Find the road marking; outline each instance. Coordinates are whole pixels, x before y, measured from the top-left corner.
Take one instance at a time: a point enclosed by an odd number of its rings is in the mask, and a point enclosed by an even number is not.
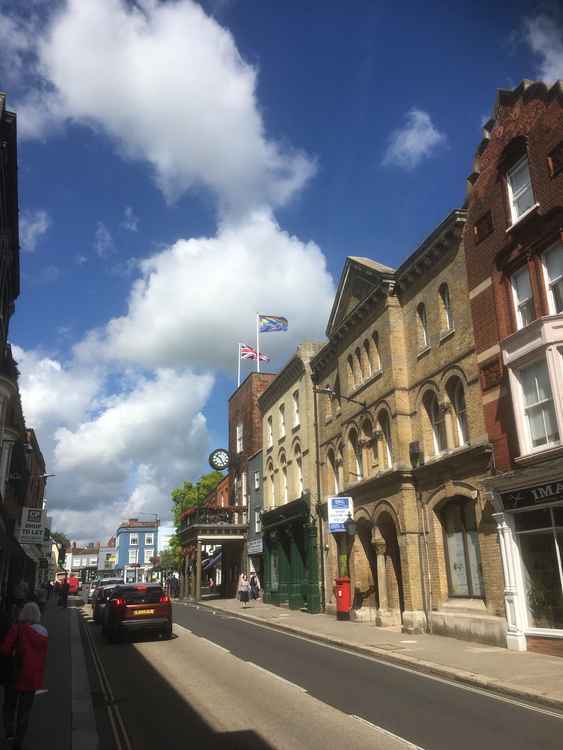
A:
[[[202,636],[198,636],[200,639],[209,645],[220,651],[224,653],[231,654],[230,650]]]
[[[425,750],[421,747],[414,744],[398,735],[375,724],[360,716],[351,714],[350,717],[374,729],[379,733],[381,733],[401,743],[406,748],[409,750]]]
[[[245,663],[251,666],[260,671],[264,674],[281,682],[304,693],[308,693],[307,689],[288,680],[275,673],[268,670],[255,663],[250,661],[246,661]]]
[[[354,651],[348,648],[318,641],[304,635],[280,630],[267,624],[259,623],[238,617],[233,618],[246,625],[264,629],[287,637],[305,641],[316,646],[347,654],[351,656],[380,664],[386,667],[406,672],[425,679],[437,682],[498,701],[510,704],[533,712],[563,720],[563,712],[531,704],[518,699],[502,695],[490,689],[481,688],[443,677],[423,672],[417,669],[397,664],[391,661]]]
[[[188,634],[193,634],[191,630],[179,624],[174,622],[173,625],[173,627],[177,629],[185,632]]]

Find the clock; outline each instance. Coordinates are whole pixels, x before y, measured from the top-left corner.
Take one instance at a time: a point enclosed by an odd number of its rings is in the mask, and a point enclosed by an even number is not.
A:
[[[222,448],[213,450],[209,456],[208,460],[211,467],[216,470],[221,471],[229,468],[230,464],[230,457],[228,451]]]

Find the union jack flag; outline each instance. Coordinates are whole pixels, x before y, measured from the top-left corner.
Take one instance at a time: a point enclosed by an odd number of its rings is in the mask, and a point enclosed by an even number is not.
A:
[[[256,360],[258,356],[257,350],[250,346],[240,343],[240,358],[247,360]],[[259,359],[260,362],[270,362],[270,357],[260,352]]]

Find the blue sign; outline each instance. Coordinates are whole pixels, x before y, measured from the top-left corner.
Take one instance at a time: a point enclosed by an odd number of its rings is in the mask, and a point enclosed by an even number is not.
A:
[[[346,532],[345,523],[349,516],[353,518],[354,511],[353,504],[353,498],[349,497],[328,497],[328,519],[329,531],[332,533],[339,533]]]

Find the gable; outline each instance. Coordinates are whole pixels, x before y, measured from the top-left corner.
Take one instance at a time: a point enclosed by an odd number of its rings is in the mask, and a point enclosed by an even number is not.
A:
[[[327,326],[326,333],[329,338],[338,329],[341,324],[363,301],[393,273],[393,269],[383,266],[379,266],[375,262],[365,259],[365,264],[359,259],[348,257],[339,284]]]

